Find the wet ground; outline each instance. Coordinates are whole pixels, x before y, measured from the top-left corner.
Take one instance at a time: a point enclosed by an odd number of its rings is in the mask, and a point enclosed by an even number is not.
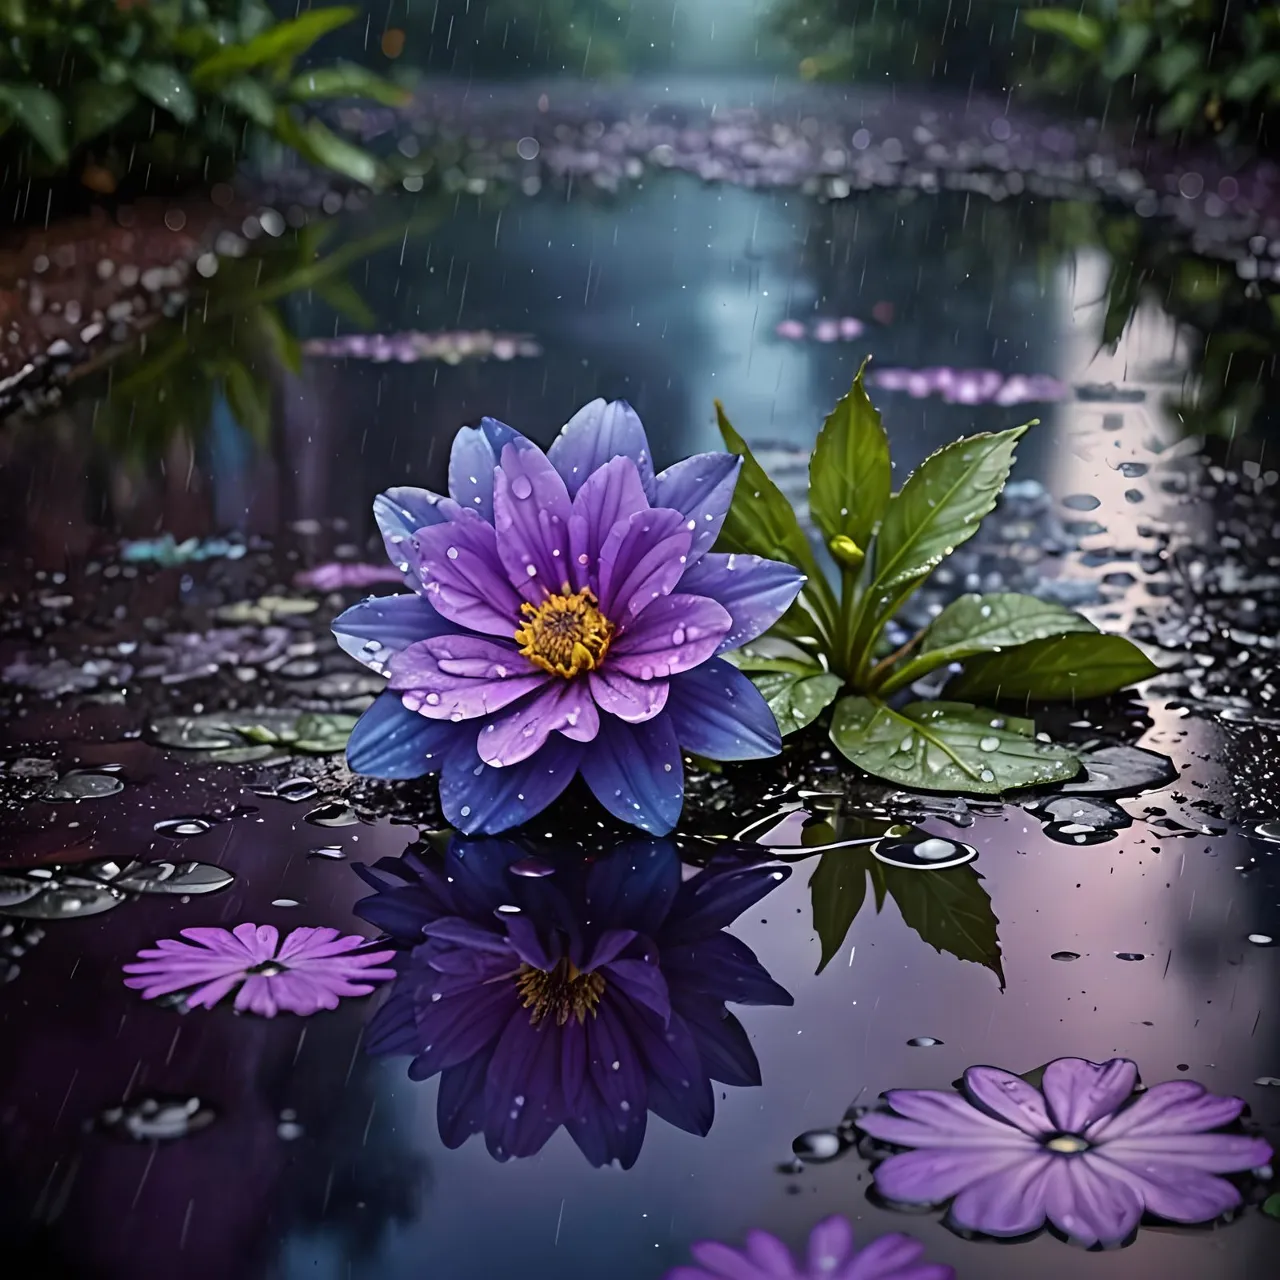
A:
[[[1145,1226],[1125,1249],[1089,1254],[1048,1234],[1007,1245],[959,1238],[933,1213],[905,1216],[869,1197],[869,1161],[840,1135],[846,1110],[894,1087],[944,1087],[977,1062],[1027,1072],[1060,1055],[1134,1058],[1148,1084],[1184,1076],[1248,1101],[1253,1127],[1280,1145],[1280,917],[1277,666],[1276,472],[1265,435],[1203,442],[1177,416],[1200,338],[1144,302],[1113,353],[1100,349],[1113,264],[1104,248],[1060,234],[1069,207],[1030,194],[873,188],[836,201],[662,171],[622,191],[396,195],[341,220],[323,253],[364,244],[339,265],[381,334],[451,334],[448,361],[425,339],[402,338],[392,363],[359,343],[335,355],[332,335],[352,332],[350,293],[305,278],[265,300],[304,347],[295,372],[240,344],[245,316],[263,326],[260,270],[224,295],[224,320],[133,399],[85,376],[52,412],[10,421],[0,439],[2,747],[0,799],[0,1215],[14,1276],[338,1278],[661,1277],[695,1241],[765,1228],[798,1245],[823,1214],[846,1213],[864,1236],[905,1228],[965,1279],[1269,1276],[1280,1227],[1258,1211],[1266,1181],[1245,1179],[1247,1209],[1211,1230]],[[1051,727],[1087,754],[1090,788],[996,805],[900,795],[841,771],[818,739],[793,740],[781,765],[692,775],[685,821],[669,849],[690,884],[762,862],[783,877],[731,927],[786,994],[732,1007],[744,1031],[703,1138],[652,1116],[631,1168],[595,1168],[562,1131],[531,1157],[496,1160],[479,1133],[463,1142],[436,1080],[410,1081],[405,1060],[368,1053],[376,994],[306,1020],[167,1008],[124,987],[121,966],[156,940],[196,925],[320,925],[375,935],[351,907],[371,890],[353,869],[416,848],[434,866],[443,843],[432,787],[352,780],[337,749],[378,683],[332,644],[327,620],[370,589],[381,554],[369,507],[375,492],[401,482],[440,486],[453,430],[492,413],[545,442],[576,407],[598,394],[630,398],[646,422],[659,463],[714,445],[715,397],[793,494],[818,424],[870,352],[899,473],[959,434],[1040,418],[991,525],[937,577],[922,609],[966,589],[1032,589],[1166,648],[1168,670],[1136,695],[1054,713]],[[626,857],[625,837],[569,803],[493,855],[528,909],[530,885],[567,883],[583,843],[599,863]],[[925,870],[901,840],[869,846],[895,820],[956,848]]]

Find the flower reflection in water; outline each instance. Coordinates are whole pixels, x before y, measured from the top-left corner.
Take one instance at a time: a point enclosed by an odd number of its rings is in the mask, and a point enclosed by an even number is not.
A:
[[[758,1230],[748,1233],[744,1250],[736,1250],[718,1242],[704,1241],[692,1246],[697,1266],[676,1268],[665,1280],[955,1280],[952,1267],[923,1261],[924,1247],[911,1237],[898,1234],[882,1236],[860,1250],[855,1249],[852,1227],[844,1217],[834,1216],[817,1223],[810,1235],[805,1263],[801,1271],[784,1244],[774,1235]]]
[[[1018,1076],[990,1067],[971,1067],[965,1074],[962,1093],[898,1089],[884,1095],[894,1114],[878,1111],[860,1117],[857,1126],[871,1138],[914,1150],[890,1156],[875,1169],[875,1189],[888,1200],[904,1204],[940,1204],[951,1200],[950,1221],[957,1229],[1010,1238],[1034,1232],[1048,1221],[1064,1235],[1084,1246],[1117,1245],[1133,1234],[1145,1212],[1178,1224],[1206,1223],[1241,1206],[1240,1191],[1222,1176],[1266,1165],[1273,1153],[1265,1140],[1220,1130],[1238,1119],[1245,1105],[1240,1099],[1215,1096],[1193,1081],[1170,1081],[1138,1093],[1137,1065],[1121,1058],[1101,1064],[1065,1057],[1044,1068],[1041,1089]]]
[[[792,996],[770,978],[749,947],[723,930],[786,878],[787,868],[725,858],[682,880],[682,864],[672,843],[635,839],[587,861],[576,850],[548,863],[514,840],[454,838],[443,858],[409,854],[359,870],[378,892],[357,904],[358,914],[412,949],[400,955],[398,977],[369,1030],[371,1053],[413,1055],[409,1077],[420,1081],[440,1073],[438,1120],[442,1139],[451,1149],[481,1131],[491,1154],[499,1160],[533,1155],[562,1125],[593,1165],[632,1165],[641,1151],[649,1111],[688,1133],[706,1135],[714,1117],[713,1081],[739,1086],[760,1084],[759,1064],[743,1028],[725,1003],[790,1006]]]

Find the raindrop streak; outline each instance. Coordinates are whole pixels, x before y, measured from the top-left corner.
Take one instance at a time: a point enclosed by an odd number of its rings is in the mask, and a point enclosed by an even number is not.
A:
[[[832,1159],[838,1155],[844,1146],[838,1134],[830,1130],[805,1131],[793,1140],[792,1149],[798,1158],[808,1163],[821,1163]]]
[[[871,852],[876,859],[889,865],[902,868],[938,870],[963,865],[977,858],[977,850],[970,845],[918,832],[909,837],[886,837],[872,846]]]

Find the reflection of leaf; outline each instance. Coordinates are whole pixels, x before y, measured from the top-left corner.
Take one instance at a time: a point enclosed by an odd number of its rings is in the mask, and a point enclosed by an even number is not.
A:
[[[965,659],[977,654],[1003,650],[1039,639],[1074,632],[1093,632],[1097,629],[1083,616],[1058,604],[1015,593],[1000,593],[988,595],[969,594],[959,598],[946,607],[923,632],[918,654],[900,668],[880,689],[885,696],[940,666]]]
[[[821,972],[840,950],[851,927],[866,898],[866,878],[870,856],[863,849],[847,848],[826,853],[820,858],[809,883],[814,927],[821,943],[821,956],[817,971]]]
[[[1081,700],[1110,694],[1155,675],[1159,669],[1130,640],[1118,635],[1083,632],[1039,640],[997,653],[982,654],[966,664],[965,669],[947,685],[948,697],[1019,702],[1034,700]]]
[[[919,790],[988,794],[1069,779],[1079,771],[1079,760],[1063,747],[1039,741],[1018,730],[1028,723],[1007,720],[970,704],[957,702],[916,702],[898,710],[871,699],[849,696],[837,703],[831,725],[832,741],[850,761],[870,774]]]
[[[916,871],[882,865],[877,868],[905,923],[930,945],[959,959],[983,965],[995,974],[1003,988],[1004,980],[997,920],[988,894],[977,871],[970,865],[931,871]]]

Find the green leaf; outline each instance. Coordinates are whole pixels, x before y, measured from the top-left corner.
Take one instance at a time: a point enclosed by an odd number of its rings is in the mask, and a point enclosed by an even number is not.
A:
[[[279,108],[276,114],[274,128],[278,138],[296,151],[305,159],[370,187],[377,185],[380,174],[378,162],[370,153],[338,136],[317,119],[310,119],[303,125],[298,123],[287,109]]]
[[[266,86],[251,77],[244,76],[233,79],[218,87],[217,92],[218,96],[245,116],[264,128],[273,128],[277,106],[274,96]]]
[[[1075,10],[1052,8],[1032,10],[1021,15],[1024,23],[1034,30],[1041,31],[1061,37],[1087,52],[1096,53],[1101,50],[1105,36],[1105,29],[1098,19]]]
[[[828,541],[841,537],[848,538],[864,551],[889,502],[891,490],[890,446],[878,412],[872,405],[864,386],[865,361],[848,393],[839,400],[820,431],[810,460],[809,503],[814,520]]]
[[[1205,50],[1196,42],[1175,44],[1165,47],[1147,63],[1146,70],[1152,77],[1162,92],[1167,94],[1192,73],[1203,67],[1206,56]]]
[[[1280,1192],[1269,1197],[1262,1205],[1262,1212],[1267,1215],[1276,1219],[1280,1219]]]
[[[265,379],[256,378],[240,361],[229,360],[221,371],[223,378],[223,385],[229,407],[238,422],[255,441],[263,443],[269,439],[271,415],[270,388]]]
[[[198,104],[196,95],[186,77],[174,66],[158,63],[142,63],[131,68],[131,79],[140,92],[183,124],[190,124],[196,117]]]
[[[1036,641],[997,653],[985,654],[972,660],[947,687],[948,697],[1023,702],[1034,700],[1081,700],[1105,696],[1157,674],[1159,668],[1128,639],[1116,635],[1082,632]]]
[[[54,94],[33,85],[25,84],[10,85],[0,84],[0,102],[54,163],[64,165],[68,159],[64,107]]]
[[[1280,53],[1270,53],[1245,64],[1229,78],[1223,90],[1224,96],[1235,101],[1249,101],[1265,88],[1280,83]]]
[[[293,19],[275,24],[245,44],[226,46],[197,64],[192,72],[192,80],[200,86],[211,86],[220,79],[268,64],[286,67],[324,35],[358,16],[359,10],[353,7],[327,7],[308,11]]]
[[[751,672],[750,677],[774,714],[781,732],[785,736],[809,725],[836,697],[843,686],[843,679],[814,665],[805,673],[778,671]]]
[[[821,972],[841,949],[848,932],[865,901],[869,855],[861,849],[844,849],[823,854],[809,881],[814,930],[818,933],[822,955],[816,972]]]
[[[1003,987],[1005,983],[998,932],[998,921],[982,879],[971,865],[928,871],[909,870],[880,864],[880,870],[889,896],[893,898],[905,924],[938,951],[950,954],[961,960],[980,964],[992,971]]]
[[[809,576],[801,595],[810,600],[830,639],[834,629],[835,609],[834,596],[790,504],[754,457],[746,443],[729,421],[720,402],[716,400],[716,413],[721,434],[729,451],[743,457],[743,463],[731,505],[716,545],[718,550],[785,560]]]
[[[257,328],[283,367],[295,375],[301,372],[303,356],[302,348],[297,338],[289,331],[276,306],[266,304],[254,309],[253,315]]]
[[[1107,80],[1115,80],[1131,75],[1139,66],[1151,40],[1152,31],[1148,24],[1141,22],[1129,22],[1124,25],[1117,36],[1110,44],[1100,64],[1100,72]]]
[[[889,676],[879,691],[886,697],[940,666],[986,652],[997,652],[1040,639],[1076,632],[1096,632],[1094,625],[1082,615],[1060,605],[1017,593],[1000,593],[988,595],[967,594],[948,605],[921,634],[919,652]]]
[[[289,86],[289,94],[295,101],[339,98],[357,98],[368,99],[390,106],[404,105],[412,96],[409,92],[364,67],[350,63],[340,62],[326,67],[309,69],[294,77]]]
[[[914,471],[888,505],[877,544],[876,575],[869,592],[873,595],[920,583],[942,559],[975,533],[982,518],[990,513],[1010,473],[1017,442],[1031,423],[998,433],[984,433],[952,442],[929,457]]]
[[[849,696],[836,703],[830,735],[834,744],[853,763],[870,774],[916,790],[988,794],[1069,779],[1080,770],[1077,757],[1058,745],[1036,741],[999,716],[964,702],[915,702],[898,711],[869,698]]]
[[[72,110],[73,138],[76,143],[86,142],[109,130],[124,118],[139,99],[135,91],[130,85],[113,85],[94,80],[86,80],[77,85]]]
[[[1179,90],[1163,107],[1156,117],[1156,129],[1161,132],[1175,132],[1186,128],[1198,118],[1203,97],[1203,91],[1198,85]]]
[[[354,324],[361,328],[370,329],[376,321],[375,315],[358,291],[348,280],[339,277],[316,282],[314,287],[315,291],[327,305]]]

